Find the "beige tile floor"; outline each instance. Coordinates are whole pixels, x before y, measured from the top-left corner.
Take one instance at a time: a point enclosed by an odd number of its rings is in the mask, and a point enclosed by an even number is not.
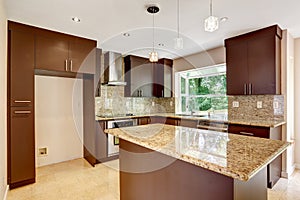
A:
[[[79,200],[119,200],[119,191],[118,160],[113,161],[103,164],[99,164],[93,168],[83,159],[78,159],[61,163],[38,168],[37,169],[37,183],[12,190],[8,192],[7,200],[62,200],[66,199]],[[300,200],[300,171],[296,171],[289,180],[282,179],[276,184],[272,190],[268,190],[268,200]]]

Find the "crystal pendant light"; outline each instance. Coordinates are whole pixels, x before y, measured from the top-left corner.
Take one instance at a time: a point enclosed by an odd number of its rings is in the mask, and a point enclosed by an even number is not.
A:
[[[179,7],[179,0],[177,0],[177,37],[173,40],[175,41],[174,46],[174,48],[178,50],[183,49],[183,39],[184,38],[180,37],[179,32],[179,10],[180,12]]]
[[[219,22],[218,17],[213,16],[212,7],[212,0],[210,0],[210,15],[209,17],[205,19],[204,28],[205,26],[205,31],[212,32],[218,29],[219,25]]]
[[[153,51],[149,53],[149,61],[152,62],[157,62],[158,60],[158,53],[155,51],[154,46],[154,14],[158,12],[159,10],[160,9],[156,6],[149,6],[147,9],[147,10],[151,15],[152,13],[153,19],[153,25],[152,29],[153,37],[152,50]]]

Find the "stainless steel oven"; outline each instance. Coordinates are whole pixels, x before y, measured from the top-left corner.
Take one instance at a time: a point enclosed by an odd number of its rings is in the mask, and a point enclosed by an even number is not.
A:
[[[121,119],[123,120],[118,120],[108,121],[107,123],[107,127],[108,129],[113,128],[119,128],[133,126],[137,125],[137,119]],[[119,138],[112,135],[108,134],[108,157],[118,155],[119,153]]]

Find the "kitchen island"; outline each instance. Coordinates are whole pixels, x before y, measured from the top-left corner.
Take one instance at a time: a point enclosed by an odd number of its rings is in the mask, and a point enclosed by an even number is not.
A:
[[[284,151],[290,144],[282,141],[243,136],[213,131],[197,129],[161,124],[150,124],[147,125],[105,130],[106,133],[111,134],[120,138],[120,194],[121,200],[133,200],[137,199],[150,200],[177,200],[186,199],[190,200],[197,199],[222,199],[227,200],[232,199],[236,200],[267,199],[266,166]]]

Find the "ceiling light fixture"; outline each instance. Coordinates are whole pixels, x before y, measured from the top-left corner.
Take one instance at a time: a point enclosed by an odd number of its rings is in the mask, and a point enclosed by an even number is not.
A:
[[[77,23],[79,23],[81,20],[77,17],[73,17],[72,20]]]
[[[123,33],[124,38],[125,37],[129,37],[131,35],[128,33]]]
[[[152,50],[153,51],[149,53],[149,58],[150,62],[157,62],[158,60],[158,54],[154,49],[154,14],[158,13],[159,11],[159,7],[154,5],[149,6],[147,8],[147,12],[151,14],[152,14],[153,18],[152,30],[153,36]]]
[[[219,25],[219,22],[218,17],[214,16],[213,17],[212,4],[212,0],[210,0],[210,15],[209,17],[205,19],[204,28],[205,26],[205,31],[212,32],[218,29]]]
[[[180,17],[179,16],[180,12],[179,14],[180,8],[179,10],[180,3],[179,5],[179,0],[177,0],[177,37],[173,40],[175,40],[174,47],[174,48],[178,50],[183,49],[183,39],[184,38],[180,37],[179,32],[179,21]]]

